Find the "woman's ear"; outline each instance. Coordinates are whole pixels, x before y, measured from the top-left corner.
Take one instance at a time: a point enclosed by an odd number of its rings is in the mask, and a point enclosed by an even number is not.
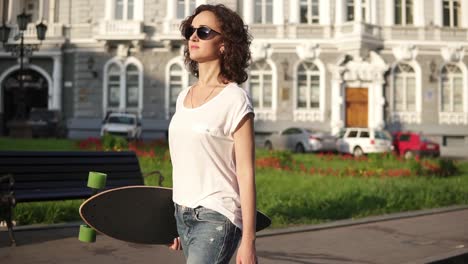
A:
[[[224,44],[223,42],[220,46],[220,54],[223,54],[225,50]]]

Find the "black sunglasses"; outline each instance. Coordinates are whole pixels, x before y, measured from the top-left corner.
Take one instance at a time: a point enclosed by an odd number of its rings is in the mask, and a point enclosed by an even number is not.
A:
[[[184,36],[186,40],[189,40],[195,31],[199,39],[203,40],[207,40],[211,39],[217,35],[221,35],[222,34],[206,26],[202,26],[198,28],[194,28],[193,26],[190,26],[185,29]]]

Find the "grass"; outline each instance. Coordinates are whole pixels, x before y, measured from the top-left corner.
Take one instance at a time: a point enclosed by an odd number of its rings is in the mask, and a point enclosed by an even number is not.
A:
[[[285,170],[270,168],[258,168],[256,173],[258,209],[263,211],[272,218],[274,227],[321,223],[340,219],[359,218],[368,216],[462,204],[468,204],[468,161],[461,161],[456,163],[459,170],[457,176],[445,177],[420,176],[398,177],[353,177],[341,174],[336,176],[306,173],[299,170]],[[385,169],[404,167],[410,168],[412,163],[398,161],[395,157],[372,155],[361,161],[344,159],[340,156],[334,156],[310,154],[273,153],[258,149],[257,158],[263,158],[272,155],[277,155],[296,164],[304,164],[306,167],[344,169],[350,168],[363,169],[370,166]],[[82,200],[71,201],[23,203],[18,204],[15,210],[15,220],[21,224],[69,222],[79,220],[78,208]],[[0,138],[0,150],[79,150],[77,141],[65,140],[16,140]],[[163,186],[172,187],[171,165],[168,159],[167,147],[157,146],[154,157],[144,156],[138,157],[143,174],[158,170],[165,176]],[[157,185],[159,177],[154,175],[145,177],[145,185]]]

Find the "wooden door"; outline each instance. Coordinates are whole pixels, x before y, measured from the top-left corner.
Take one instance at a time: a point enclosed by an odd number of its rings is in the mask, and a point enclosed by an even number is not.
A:
[[[368,88],[346,88],[346,127],[368,127]]]

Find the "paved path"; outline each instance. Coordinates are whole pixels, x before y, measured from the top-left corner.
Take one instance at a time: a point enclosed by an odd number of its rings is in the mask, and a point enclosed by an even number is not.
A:
[[[446,209],[368,218],[359,220],[347,220],[328,224],[268,231],[263,233],[257,240],[259,263],[318,263],[322,264],[379,263],[429,263],[456,255],[468,254],[468,207],[458,207]],[[172,251],[163,246],[151,246],[126,243],[103,236],[98,236],[98,242],[90,245],[77,241],[78,227],[63,227],[57,228],[19,228],[16,232],[18,247],[9,247],[6,231],[0,231],[0,263],[5,264],[42,263],[46,264],[59,263],[91,263],[106,264],[135,263],[184,263],[183,254]]]

